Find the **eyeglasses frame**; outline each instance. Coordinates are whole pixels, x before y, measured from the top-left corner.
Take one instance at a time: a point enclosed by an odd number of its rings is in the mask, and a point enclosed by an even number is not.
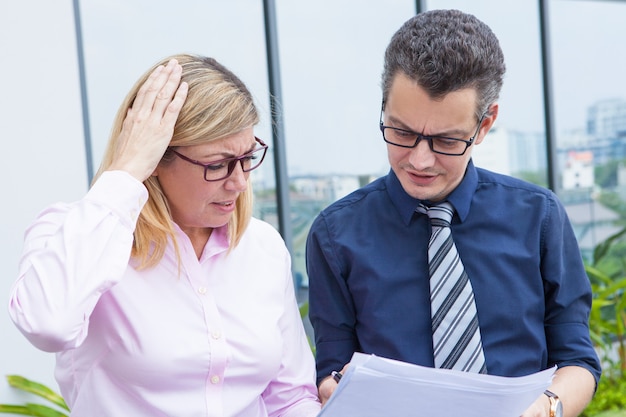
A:
[[[263,162],[267,152],[268,146],[263,140],[255,136],[255,141],[262,147],[253,149],[253,150],[241,156],[225,158],[218,160],[212,161],[206,164],[188,157],[180,153],[171,147],[168,149],[182,159],[195,165],[202,166],[204,169],[204,180],[208,182],[212,182],[224,180],[231,176],[234,171],[237,162],[240,163],[243,172],[249,172],[259,167]],[[227,174],[223,177],[218,179],[207,179],[207,170],[213,165],[228,162]],[[245,159],[249,157],[254,153],[260,150],[263,150],[261,159],[257,165],[250,169],[246,169],[243,164]]]
[[[488,112],[484,112],[478,121],[478,125],[473,135],[468,140],[441,136],[430,136],[415,132],[410,130],[383,125],[382,115],[384,110],[384,101],[381,107],[379,126],[384,141],[389,144],[392,145],[405,148],[415,148],[422,140],[426,140],[428,142],[430,150],[434,153],[450,156],[462,156],[473,143],[480,130],[483,121]],[[450,153],[438,151],[434,149],[433,138],[439,138],[447,140],[451,140],[461,142],[465,144],[464,150],[460,153]],[[408,145],[401,145],[389,141],[385,138],[384,129],[390,129],[407,133],[417,136],[414,144],[410,146]]]

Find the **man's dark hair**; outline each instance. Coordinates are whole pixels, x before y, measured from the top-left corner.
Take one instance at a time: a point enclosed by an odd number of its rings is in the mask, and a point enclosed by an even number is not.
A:
[[[451,92],[466,88],[475,88],[477,92],[477,117],[481,116],[491,104],[497,100],[502,86],[505,70],[504,57],[497,38],[489,27],[474,16],[457,10],[431,10],[417,15],[407,21],[393,36],[386,50],[384,68],[382,79],[383,101],[386,100],[394,77],[400,71],[413,80],[434,99],[439,99]]]

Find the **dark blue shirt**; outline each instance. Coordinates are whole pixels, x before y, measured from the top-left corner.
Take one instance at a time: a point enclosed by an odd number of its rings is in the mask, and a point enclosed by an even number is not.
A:
[[[506,376],[522,376],[554,366],[576,365],[588,369],[598,381],[601,372],[598,358],[590,340],[588,323],[591,301],[591,291],[575,236],[563,206],[551,191],[516,179],[475,168],[471,160],[463,181],[447,199],[457,209],[452,222],[452,235],[474,290],[488,374]],[[307,242],[307,269],[309,277],[310,317],[315,333],[318,382],[348,362],[355,351],[391,358],[425,366],[433,366],[427,250],[431,226],[426,215],[414,212],[420,202],[405,192],[392,170],[388,175],[354,192],[323,210],[313,223]]]

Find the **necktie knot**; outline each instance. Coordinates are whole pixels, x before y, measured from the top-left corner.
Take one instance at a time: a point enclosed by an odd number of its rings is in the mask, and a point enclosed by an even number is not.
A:
[[[422,213],[426,214],[429,218],[431,222],[432,226],[445,227],[450,227],[454,210],[453,206],[447,201],[429,207],[421,203],[417,210]]]

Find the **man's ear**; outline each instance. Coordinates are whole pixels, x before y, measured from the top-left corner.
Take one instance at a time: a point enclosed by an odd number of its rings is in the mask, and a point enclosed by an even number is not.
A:
[[[499,103],[493,103],[486,112],[481,123],[481,127],[479,129],[475,139],[474,144],[479,144],[487,134],[493,126],[497,118],[499,109]]]

